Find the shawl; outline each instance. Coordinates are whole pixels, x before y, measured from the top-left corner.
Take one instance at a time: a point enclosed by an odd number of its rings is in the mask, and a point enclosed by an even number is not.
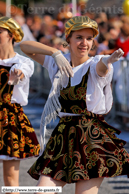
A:
[[[39,155],[41,155],[43,152],[46,146],[46,135],[50,135],[50,132],[47,130],[46,125],[50,123],[52,120],[54,121],[58,115],[61,110],[61,105],[59,101],[60,91],[61,90],[68,85],[69,78],[64,74],[66,73],[61,74],[61,73],[62,72],[58,71],[55,76],[50,92],[48,98],[44,107],[44,109],[41,117],[40,130],[40,141],[41,147]]]

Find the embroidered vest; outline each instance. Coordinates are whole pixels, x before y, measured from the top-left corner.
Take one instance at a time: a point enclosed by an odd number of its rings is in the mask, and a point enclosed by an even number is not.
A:
[[[87,72],[83,77],[82,80],[78,85],[74,86],[70,86],[70,78],[69,81],[68,86],[62,90],[60,92],[60,96],[59,100],[62,107],[61,112],[69,113],[80,114],[85,114],[86,110],[87,112],[86,101],[86,97],[87,83],[89,71],[90,67]]]
[[[4,66],[0,65],[0,106],[4,103],[9,103],[7,102],[11,101],[11,97],[13,92],[13,87],[15,86],[11,85],[8,85],[9,76],[9,72],[11,67]]]

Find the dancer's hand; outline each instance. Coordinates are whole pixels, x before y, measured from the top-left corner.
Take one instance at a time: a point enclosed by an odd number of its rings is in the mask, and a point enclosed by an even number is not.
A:
[[[106,65],[107,68],[109,68],[109,65],[119,60],[120,58],[121,57],[122,57],[124,53],[122,49],[119,48],[119,49],[114,52],[109,56],[105,56],[102,58],[102,62]]]
[[[21,70],[18,69],[14,69],[14,71],[11,71],[9,78],[8,84],[11,85],[15,85],[19,83],[21,77],[24,77],[24,75]]]
[[[112,53],[108,60],[108,63],[113,63],[119,60],[120,58],[121,57],[122,57],[124,53],[122,49],[119,48],[119,49]]]
[[[73,77],[74,73],[73,74],[72,68],[67,60],[63,55],[61,52],[62,51],[59,51],[55,52],[52,56],[54,59],[58,67],[62,74],[64,72],[68,78],[69,76]]]

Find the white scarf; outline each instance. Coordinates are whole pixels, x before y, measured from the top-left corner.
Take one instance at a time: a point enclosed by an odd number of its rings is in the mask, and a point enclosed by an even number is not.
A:
[[[69,78],[64,74],[66,73],[61,74],[59,70],[55,76],[54,81],[51,88],[48,98],[46,103],[41,117],[40,132],[41,147],[39,156],[40,155],[42,154],[46,146],[45,139],[46,134],[50,134],[46,128],[46,125],[50,123],[53,120],[55,120],[58,114],[61,110],[61,106],[59,101],[60,91],[61,90],[68,85]]]

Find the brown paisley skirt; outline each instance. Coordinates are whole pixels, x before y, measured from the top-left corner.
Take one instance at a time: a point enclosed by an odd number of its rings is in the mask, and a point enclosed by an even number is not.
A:
[[[11,157],[19,159],[21,159],[39,155],[40,146],[37,139],[36,135],[32,126],[26,115],[24,114],[23,109],[19,104],[11,104],[9,100],[7,104],[6,102],[1,105],[0,106],[0,155],[5,155],[3,156]],[[8,100],[5,99],[9,97],[7,96],[3,99],[7,101]],[[1,156],[0,158],[1,160]]]
[[[119,134],[121,132],[114,128],[109,125],[104,121],[103,117],[99,118],[95,118],[88,116],[70,116],[62,117],[59,123],[53,132],[49,140],[43,153],[31,167],[28,172],[34,179],[39,179],[40,175],[47,175],[57,180],[61,180],[69,183],[73,183],[79,180],[88,180],[92,178],[103,177],[112,177],[120,175],[129,175],[129,155],[123,147],[126,142],[116,137],[115,133]]]

